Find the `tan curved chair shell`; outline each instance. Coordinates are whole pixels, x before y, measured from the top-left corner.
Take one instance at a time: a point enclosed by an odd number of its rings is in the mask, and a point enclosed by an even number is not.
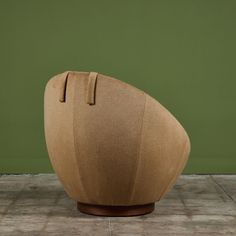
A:
[[[137,215],[151,212],[154,208],[154,202],[159,201],[171,188],[186,164],[190,150],[190,142],[187,134],[181,125],[168,110],[153,98],[144,92],[128,84],[114,78],[93,72],[82,72],[68,71],[51,78],[47,84],[44,97],[44,110],[45,134],[48,152],[53,167],[65,190],[71,198],[78,202],[78,209],[84,212],[97,215]]]

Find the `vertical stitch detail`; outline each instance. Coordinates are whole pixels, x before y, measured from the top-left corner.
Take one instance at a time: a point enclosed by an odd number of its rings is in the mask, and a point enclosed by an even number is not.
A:
[[[78,92],[77,89],[76,83],[79,83],[78,78],[79,80],[79,77],[74,76],[71,78],[74,78],[74,83],[73,101],[73,106],[72,110],[73,114],[72,123],[73,131],[73,144],[74,148],[75,156],[76,167],[78,171],[79,180],[81,185],[81,191],[83,192],[84,196],[89,203],[90,199],[89,200],[88,195],[82,178],[80,170],[80,164],[77,158],[80,154],[79,152],[79,148],[76,141],[76,137],[75,135],[76,129],[75,127],[76,115],[79,115],[75,113],[75,106],[77,106],[76,97],[77,99],[76,93]]]
[[[134,197],[135,191],[135,185],[137,180],[140,163],[141,155],[141,149],[143,134],[143,126],[146,107],[147,96],[144,92],[144,100],[145,98],[144,105],[142,114],[142,118],[140,130],[140,137],[137,149],[138,149],[137,154],[136,169],[134,177],[133,186],[133,187],[130,197],[130,203],[132,203]]]

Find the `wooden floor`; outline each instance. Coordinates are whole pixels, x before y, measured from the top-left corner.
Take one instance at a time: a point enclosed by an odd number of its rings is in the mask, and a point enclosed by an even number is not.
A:
[[[194,235],[205,236],[232,235],[236,236],[236,175],[186,175],[180,177],[172,191],[162,200],[156,204],[156,208],[154,212],[148,215],[137,217],[98,217],[86,215],[77,211],[75,202],[67,197],[55,175],[49,175],[42,174],[38,175],[4,175],[0,176],[0,236],[23,236],[27,235],[32,236],[36,235],[39,236],[51,235],[56,236],[72,236],[76,235],[91,236],[131,236],[135,235],[139,236],[170,235],[187,236]]]

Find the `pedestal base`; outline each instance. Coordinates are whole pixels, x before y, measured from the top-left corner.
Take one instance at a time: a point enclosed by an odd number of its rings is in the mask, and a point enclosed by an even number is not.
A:
[[[77,209],[81,212],[88,214],[100,216],[135,216],[142,215],[150,213],[154,210],[155,206],[155,203],[151,203],[142,205],[120,206],[116,206],[98,205],[93,205],[77,202]]]

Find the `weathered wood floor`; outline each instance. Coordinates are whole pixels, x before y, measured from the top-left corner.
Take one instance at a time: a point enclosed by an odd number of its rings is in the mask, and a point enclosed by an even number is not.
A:
[[[131,236],[135,235],[139,236],[170,235],[187,236],[194,235],[205,236],[232,235],[236,236],[236,175],[186,175],[180,177],[172,191],[162,200],[156,204],[156,208],[154,212],[148,215],[137,217],[108,217],[98,217],[82,214],[77,211],[75,202],[67,197],[55,175],[4,175],[0,176],[0,236],[27,236],[43,236],[47,235],[60,236],[72,236],[76,235],[89,236]]]

